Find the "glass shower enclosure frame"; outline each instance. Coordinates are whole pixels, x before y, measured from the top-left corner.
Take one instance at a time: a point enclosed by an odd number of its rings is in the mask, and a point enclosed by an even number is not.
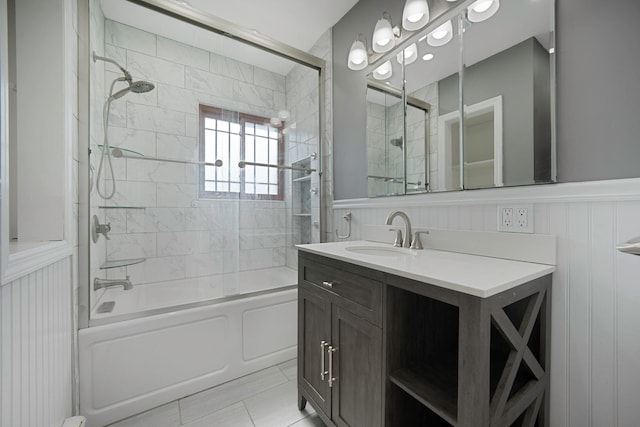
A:
[[[306,52],[291,47],[253,31],[240,27],[221,19],[169,0],[127,0],[127,1],[186,23],[249,45],[301,65],[318,73],[317,81],[318,141],[316,152],[305,158],[291,160],[293,169],[286,174],[289,196],[310,193],[318,195],[319,205],[317,221],[314,225],[319,231],[319,241],[323,241],[325,236],[324,229],[323,195],[325,194],[322,175],[323,143],[326,139],[325,131],[325,81],[326,65],[324,60]],[[90,295],[93,288],[92,273],[90,265],[91,231],[89,206],[91,205],[89,192],[79,194],[80,201],[79,262],[78,316],[79,322],[78,326],[82,329],[90,326],[90,317],[92,306]],[[291,220],[292,224],[310,221],[309,204],[302,201],[296,202],[292,200],[295,204],[289,208],[293,213]],[[80,72],[90,79],[90,63],[92,55],[90,51],[90,42],[79,51]],[[81,162],[79,178],[87,182],[91,180],[88,163]],[[80,138],[80,152],[90,152],[91,135]],[[310,169],[312,159],[318,175],[312,186],[304,169]],[[309,243],[309,235],[292,238],[293,243]],[[115,154],[126,156],[130,155],[135,157],[135,153],[119,152]],[[81,92],[81,96],[85,95],[89,98],[89,93],[85,94]],[[90,129],[82,129],[88,133]],[[90,32],[87,27],[86,34]],[[87,102],[81,99],[81,103]]]

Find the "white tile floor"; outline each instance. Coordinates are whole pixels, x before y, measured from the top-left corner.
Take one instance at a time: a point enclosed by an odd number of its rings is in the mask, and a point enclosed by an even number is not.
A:
[[[297,366],[295,359],[255,373],[170,403],[110,425],[110,427],[280,427],[325,427],[309,403],[301,413],[297,407]]]

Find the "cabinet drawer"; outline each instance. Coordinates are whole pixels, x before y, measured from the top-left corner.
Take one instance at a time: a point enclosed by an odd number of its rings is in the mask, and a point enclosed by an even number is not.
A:
[[[345,269],[366,271],[366,269],[337,261],[323,259],[322,263],[306,259],[299,266],[299,272],[301,281],[312,284],[338,296],[332,302],[349,310],[376,325],[381,325],[381,313],[382,283],[374,278],[357,274]],[[325,262],[333,264],[325,264]]]

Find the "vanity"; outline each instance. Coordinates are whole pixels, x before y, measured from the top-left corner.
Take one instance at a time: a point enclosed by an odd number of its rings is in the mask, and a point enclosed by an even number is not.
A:
[[[298,366],[298,392],[300,409],[309,402],[328,426],[374,427],[387,426],[548,426],[550,303],[551,274],[555,269],[553,262],[545,263],[481,256],[471,247],[463,253],[435,249],[413,250],[370,241],[299,245]],[[434,240],[451,241],[435,232]]]

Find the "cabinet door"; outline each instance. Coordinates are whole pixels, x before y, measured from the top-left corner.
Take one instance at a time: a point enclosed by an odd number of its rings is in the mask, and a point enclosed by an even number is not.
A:
[[[331,303],[322,291],[311,289],[311,286],[299,286],[298,295],[298,383],[309,395],[316,410],[322,410],[328,417],[330,413],[330,391],[327,374],[322,380],[322,367],[324,371],[328,371],[328,355],[327,351],[331,338]],[[323,348],[322,342],[327,343]]]
[[[334,304],[332,319],[332,346],[335,350],[330,356],[332,360],[334,382],[332,390],[332,410],[331,417],[337,426],[360,427],[380,427],[382,423],[382,352],[381,329],[344,309]]]

